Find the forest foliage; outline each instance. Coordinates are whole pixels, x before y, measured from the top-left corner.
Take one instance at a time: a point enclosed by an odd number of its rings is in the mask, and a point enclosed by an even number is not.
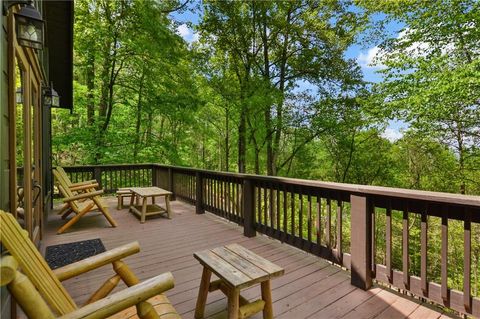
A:
[[[480,194],[480,177],[479,44],[479,10],[477,1],[418,2],[414,1],[293,1],[283,2],[251,1],[186,3],[143,0],[130,1],[83,0],[75,2],[75,53],[74,111],[71,115],[61,109],[54,112],[53,162],[65,165],[154,162],[211,169],[355,183],[474,194]],[[374,43],[378,45],[377,63],[383,80],[370,84],[364,78],[358,60],[346,56],[349,46]],[[186,11],[199,17],[198,23],[189,25],[199,38],[189,44],[178,33],[179,22],[174,18]],[[407,127],[399,140],[388,140],[383,133],[392,120],[401,121]],[[403,26],[396,35],[383,32],[385,25],[393,20]]]

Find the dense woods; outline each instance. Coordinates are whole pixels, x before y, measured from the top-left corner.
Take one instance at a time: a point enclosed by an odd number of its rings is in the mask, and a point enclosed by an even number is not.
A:
[[[416,2],[362,1],[217,2],[187,3],[144,1],[76,1],[75,32],[75,105],[73,115],[62,111],[54,111],[54,161],[58,164],[77,164],[155,162],[219,170],[231,171],[474,194],[480,194],[480,168],[479,64],[478,3],[471,1]],[[352,45],[377,46],[376,63],[382,80],[370,83],[364,78],[358,59],[348,56],[347,51]],[[178,34],[180,14],[198,16],[198,23],[180,26],[194,33],[195,41],[186,41]],[[384,133],[391,120],[401,121],[406,128],[399,140],[387,139]],[[385,26],[393,21],[399,26],[395,32],[386,32]]]
[[[53,112],[53,144],[54,164],[67,165],[152,162],[210,169],[374,185],[378,185],[480,195],[480,4],[476,1],[320,1],[306,0],[284,1],[217,1],[187,2],[138,0],[134,1],[75,0],[75,103],[72,115],[61,109]],[[352,46],[373,47],[376,54],[374,61],[380,80],[371,82],[365,77],[358,59],[347,54]],[[452,287],[462,287],[462,254],[453,248],[462,241],[462,224],[450,229]],[[473,293],[479,295],[480,229],[473,229],[472,251]],[[419,219],[411,216],[412,272],[419,272]],[[432,249],[439,249],[440,223],[433,217],[429,231]],[[405,124],[400,138],[390,139],[385,134],[393,120]],[[439,260],[432,257],[428,270],[433,279],[439,277]],[[401,236],[401,212],[395,212],[393,232]],[[394,242],[394,260],[401,263],[401,240]],[[183,15],[198,17],[198,23],[184,24],[178,18]],[[184,40],[178,31],[188,29],[193,42]],[[377,260],[384,258],[385,252],[380,241]],[[378,230],[384,222],[384,214],[379,214]]]
[[[480,168],[479,54],[480,36],[476,27],[480,18],[476,1],[413,2],[365,1],[214,2],[188,3],[141,1],[77,1],[75,31],[75,105],[73,115],[60,110],[54,113],[54,151],[56,163],[72,164],[155,162],[220,170],[433,190],[474,194],[480,194]],[[364,78],[358,59],[346,56],[351,45],[366,45],[377,44],[376,64],[383,80],[373,83]],[[189,26],[197,39],[189,44],[177,32],[179,15],[186,12],[198,16],[199,22]],[[393,119],[402,121],[406,128],[399,140],[388,140],[383,133]],[[393,34],[384,27],[393,20],[400,26]]]

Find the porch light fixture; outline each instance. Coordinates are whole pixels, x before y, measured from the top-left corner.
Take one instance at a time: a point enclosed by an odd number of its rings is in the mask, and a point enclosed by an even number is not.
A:
[[[17,42],[22,46],[29,47],[36,49],[43,49],[44,39],[44,22],[40,13],[33,5],[33,1],[29,1],[27,5],[21,8],[19,12],[14,14],[15,15],[16,27]]]
[[[16,104],[22,104],[23,102],[23,91],[21,87],[19,87],[18,89],[17,87],[16,94]]]
[[[43,49],[44,39],[44,21],[39,11],[33,6],[33,0],[12,0],[14,1],[3,0],[3,14],[7,15],[9,8],[15,5],[22,5],[21,9],[16,13],[14,13],[16,25],[16,31],[17,41],[21,46],[28,47],[35,49]]]
[[[51,107],[59,107],[60,105],[60,97],[53,87],[53,83],[51,83],[50,87],[45,87],[44,90],[43,100],[44,102],[44,106]]]

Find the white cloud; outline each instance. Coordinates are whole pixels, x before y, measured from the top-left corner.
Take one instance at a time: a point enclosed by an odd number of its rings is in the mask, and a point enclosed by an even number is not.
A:
[[[397,129],[394,129],[389,127],[385,129],[385,131],[380,135],[384,138],[387,139],[391,142],[394,142],[402,138],[403,137],[403,133]]]
[[[193,42],[198,41],[199,37],[199,34],[190,29],[187,24],[182,24],[177,27],[177,33],[186,41],[190,43]]]
[[[184,38],[191,35],[192,33],[191,31],[186,24],[182,24],[177,27],[177,33]]]
[[[382,53],[381,49],[377,46],[376,46],[372,48],[370,48],[365,54],[364,52],[360,52],[359,56],[357,58],[358,61],[361,66],[365,68],[380,68],[385,67],[377,60],[381,58]]]

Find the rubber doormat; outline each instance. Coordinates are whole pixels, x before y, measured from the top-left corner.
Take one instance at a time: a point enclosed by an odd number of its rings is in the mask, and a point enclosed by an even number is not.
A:
[[[48,246],[46,249],[46,254],[45,258],[47,262],[51,269],[55,269],[84,259],[91,256],[99,254],[105,252],[105,248],[100,238],[95,239],[87,240],[63,244]]]

